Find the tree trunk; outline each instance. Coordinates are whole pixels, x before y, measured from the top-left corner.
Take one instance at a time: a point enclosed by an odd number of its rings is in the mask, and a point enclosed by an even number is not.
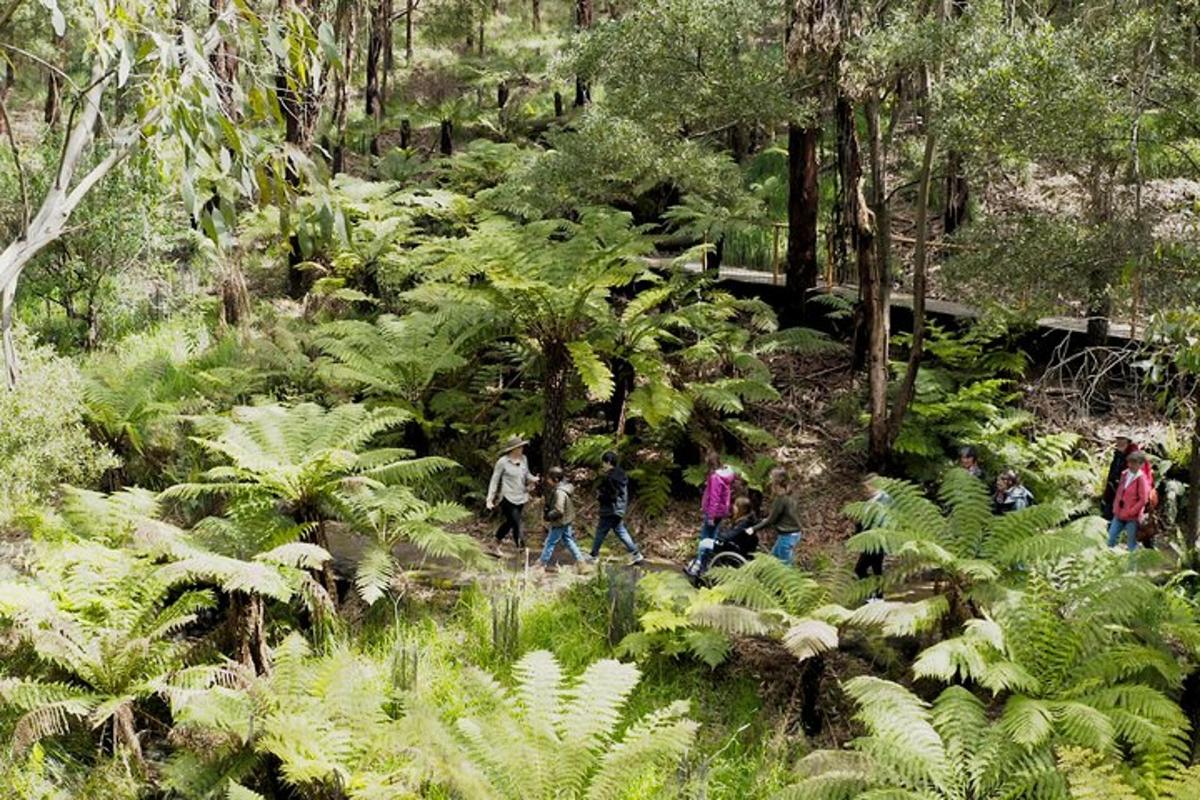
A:
[[[788,125],[788,235],[786,263],[788,316],[793,319],[803,319],[808,293],[816,286],[819,270],[817,254],[819,197],[817,150],[821,130],[815,127],[803,128],[793,122]]]
[[[236,122],[233,99],[238,70],[238,55],[232,43],[222,40],[217,44],[209,58],[216,84],[217,93],[225,113]],[[209,0],[210,24],[214,23],[226,11],[228,0]]]
[[[375,122],[369,149],[372,155],[379,155],[378,137],[384,112],[381,88],[381,64],[383,57],[385,32],[388,28],[388,21],[383,17],[386,12],[387,0],[375,0],[370,9],[370,24],[365,71],[365,114]]]
[[[393,16],[394,8],[394,0],[384,0],[384,19],[385,23],[383,37],[382,72],[380,84],[380,95],[379,100],[382,114],[386,110],[390,96],[389,92],[390,82],[394,66]]]
[[[854,111],[847,98],[839,95],[835,105],[837,123],[845,138],[845,161],[843,168],[846,182],[847,216],[858,269],[862,310],[862,323],[866,329],[865,338],[867,350],[868,385],[868,464],[875,469],[881,469],[886,463],[888,455],[887,402],[889,316],[888,286],[886,278],[880,271],[875,242],[875,220],[864,195],[864,184],[859,146],[854,124]]]
[[[502,80],[498,83],[497,90],[497,101],[498,109],[504,109],[507,104],[509,97],[509,89],[506,81]]]
[[[905,374],[896,398],[888,425],[888,453],[897,439],[905,416],[913,398],[916,380],[923,354],[925,331],[926,282],[928,255],[928,224],[932,163],[935,147],[935,135],[926,118],[925,143],[919,178],[916,218],[915,247],[913,273],[913,327],[911,348]]]
[[[440,142],[439,147],[441,155],[449,157],[453,155],[453,124],[451,120],[442,120],[440,127]]]
[[[543,469],[561,465],[565,442],[565,429],[567,390],[569,386],[570,366],[570,355],[563,341],[555,341],[543,342],[544,372],[543,387]]]
[[[413,35],[414,27],[414,22],[413,18],[415,9],[415,4],[414,0],[406,0],[405,29],[405,59],[406,65],[411,65],[414,53]]]
[[[879,94],[877,90],[872,90],[866,108],[867,125],[870,138],[869,152],[871,171],[871,206],[876,218],[876,234],[877,256],[880,272],[886,279],[890,279],[890,262],[891,240],[890,207],[887,197],[887,176],[886,168],[888,153],[888,147],[883,135]]]
[[[535,33],[540,33],[542,24],[541,15],[541,5],[540,0],[532,0],[532,28]]]
[[[5,74],[2,85],[0,85],[0,104],[6,104],[11,92],[12,87],[15,83],[15,74],[12,59],[6,59]],[[0,134],[8,133],[7,120],[0,116]]]
[[[399,143],[400,149],[409,149],[411,142],[411,121],[407,118],[401,119],[400,132],[400,141]]]
[[[319,95],[315,90],[292,79],[287,64],[281,61],[277,65],[275,80],[275,92],[284,122],[285,142],[302,151],[307,151],[311,143],[313,132],[320,110]],[[290,297],[297,300],[302,299],[310,286],[312,278],[298,267],[305,259],[298,236],[288,228],[289,218],[285,213],[281,218],[281,224],[290,244],[287,269],[287,288]],[[294,191],[300,187],[301,175],[295,160],[289,158],[285,168],[285,181]],[[312,13],[309,3],[290,1],[291,6]]]
[[[1200,411],[1197,411],[1193,425],[1189,471],[1189,483],[1187,491],[1187,511],[1184,532],[1185,553],[1183,558],[1184,566],[1194,568],[1197,562],[1196,549],[1200,527]]]
[[[575,19],[577,31],[585,31],[591,27],[593,20],[593,9],[592,0],[575,0]],[[590,88],[587,82],[582,77],[577,76],[575,82],[575,93],[574,106],[578,108],[587,104],[590,100]]]
[[[13,335],[13,316],[15,309],[15,300],[16,280],[0,292],[0,330],[2,330],[2,341],[5,381],[6,385],[10,390],[18,384],[20,373],[20,368]]]
[[[1104,263],[1096,262],[1088,274],[1087,328],[1086,343],[1087,347],[1104,347],[1108,340],[1112,305],[1111,268]],[[1111,184],[1102,167],[1096,165],[1088,177],[1090,223],[1097,232],[1111,221],[1113,212],[1113,195]]]
[[[564,114],[564,99],[560,91],[554,91],[554,100],[555,118],[561,118]]]
[[[481,9],[480,11],[477,31],[478,29],[477,53],[481,59],[485,54],[485,33],[486,13]]]
[[[969,188],[966,176],[963,173],[963,161],[961,153],[952,150],[947,154],[945,184],[945,208],[943,214],[943,229],[946,236],[954,233],[960,226],[968,221],[969,207]]]
[[[349,107],[349,86],[353,73],[353,56],[355,51],[356,25],[355,3],[351,0],[339,0],[335,16],[335,37],[342,45],[342,65],[336,76],[334,107],[334,123],[336,140],[333,147],[331,168],[334,175],[343,172]]]

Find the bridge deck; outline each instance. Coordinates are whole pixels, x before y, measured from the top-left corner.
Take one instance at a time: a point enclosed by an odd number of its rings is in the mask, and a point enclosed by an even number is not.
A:
[[[786,285],[786,276],[780,274],[777,280],[771,272],[722,265],[719,270],[719,280],[737,283],[776,287]],[[931,298],[926,301],[927,311],[934,314],[962,318],[978,318],[981,311],[971,306],[956,302]],[[1059,316],[1050,316],[1037,319],[1037,325],[1041,328],[1069,333],[1084,334],[1087,329],[1087,320],[1083,318]],[[1131,324],[1115,321],[1110,323],[1109,339],[1126,340],[1133,338]],[[891,306],[912,309],[914,297],[909,293],[893,291],[891,295]],[[855,284],[841,284],[833,287],[834,292],[845,297],[856,297],[858,288]],[[665,269],[671,267],[673,258],[649,258],[649,263]],[[703,271],[699,262],[687,262],[682,266],[687,271],[697,273]],[[817,290],[826,291],[823,281],[818,281]],[[1135,338],[1141,339],[1143,333],[1139,330]]]

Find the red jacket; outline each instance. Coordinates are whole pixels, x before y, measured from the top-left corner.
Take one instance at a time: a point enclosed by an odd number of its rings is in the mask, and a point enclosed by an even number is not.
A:
[[[1151,487],[1145,471],[1140,469],[1131,482],[1126,483],[1129,473],[1127,469],[1122,472],[1119,480],[1113,508],[1114,517],[1122,522],[1139,521],[1150,499]]]

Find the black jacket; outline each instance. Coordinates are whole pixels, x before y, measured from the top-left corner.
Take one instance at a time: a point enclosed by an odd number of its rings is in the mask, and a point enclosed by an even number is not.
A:
[[[624,517],[628,509],[628,477],[624,470],[618,465],[614,465],[611,470],[601,477],[598,494],[599,504],[598,513],[602,516],[611,516]]]
[[[1102,517],[1111,520],[1113,513],[1112,509],[1121,475],[1126,468],[1127,456],[1127,450],[1114,450],[1106,478],[1104,491],[1102,499]]]

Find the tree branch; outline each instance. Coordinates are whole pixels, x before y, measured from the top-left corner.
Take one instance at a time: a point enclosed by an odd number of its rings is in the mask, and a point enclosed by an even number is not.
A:
[[[0,117],[3,121],[12,152],[12,156],[21,194],[23,213],[21,234],[20,238],[27,236],[31,215],[27,185],[20,158],[19,149],[15,139],[4,96],[0,94]]]

